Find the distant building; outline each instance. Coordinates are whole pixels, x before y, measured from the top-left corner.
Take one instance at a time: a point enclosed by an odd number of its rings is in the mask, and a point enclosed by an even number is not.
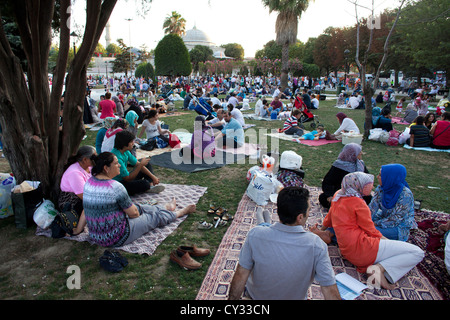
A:
[[[200,45],[208,47],[213,51],[213,56],[216,58],[227,58],[225,55],[225,48],[216,45],[205,32],[197,29],[195,25],[192,29],[188,30],[182,38],[186,47],[189,51],[195,47],[196,45]]]

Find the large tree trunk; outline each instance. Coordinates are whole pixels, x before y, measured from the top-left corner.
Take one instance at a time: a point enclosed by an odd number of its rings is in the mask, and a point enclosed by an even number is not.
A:
[[[70,0],[61,0],[60,49],[51,94],[48,82],[48,60],[51,43],[51,25],[55,3],[53,0],[30,1],[24,0],[15,0],[13,6],[24,50],[28,61],[27,82],[18,59],[14,56],[3,29],[0,24],[0,97],[0,122],[3,133],[4,152],[18,184],[25,180],[40,181],[46,198],[56,201],[60,190],[59,184],[67,158],[76,152],[85,133],[82,118],[86,88],[86,71],[95,48],[117,0],[88,0],[86,8],[86,27],[83,41],[70,67],[67,77],[63,119],[63,130],[59,131],[60,102],[64,83],[65,70],[70,44],[70,32],[66,22],[69,17]]]
[[[282,64],[280,80],[281,86],[283,92],[288,86],[288,79],[289,59],[289,43],[284,43],[282,49]]]

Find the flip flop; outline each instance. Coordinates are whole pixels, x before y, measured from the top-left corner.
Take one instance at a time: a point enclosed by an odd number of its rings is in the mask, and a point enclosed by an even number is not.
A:
[[[227,209],[226,209],[222,207],[221,207],[217,209],[215,213],[218,217],[222,217],[223,215],[227,213]]]
[[[215,214],[216,212],[219,208],[220,207],[215,206],[217,205],[211,204],[209,210],[208,209],[208,214]]]
[[[214,225],[205,221],[201,221],[199,222],[198,223],[197,228],[201,230],[208,230],[212,228],[213,226]]]
[[[228,221],[232,221],[234,218],[232,215],[227,212],[226,211],[222,217],[222,220]]]
[[[222,219],[221,218],[216,216],[215,218],[214,216],[215,228],[217,228],[217,226],[225,226],[227,223],[227,221]]]

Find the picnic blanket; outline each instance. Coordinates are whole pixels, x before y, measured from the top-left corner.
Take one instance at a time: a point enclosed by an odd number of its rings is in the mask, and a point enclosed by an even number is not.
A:
[[[392,117],[391,119],[392,123],[405,125],[409,125],[411,124],[403,120],[403,118],[399,117]]]
[[[175,170],[177,170],[190,173],[219,168],[225,166],[226,164],[241,163],[245,162],[246,154],[235,154],[230,150],[223,151],[217,150],[215,155],[213,158],[202,160],[204,159],[194,158],[190,156],[190,148],[185,148],[187,156],[180,155],[181,149],[175,149],[170,152],[166,152],[152,157],[150,161],[151,165],[154,165]]]
[[[429,147],[411,147],[410,145],[406,144],[404,144],[404,148],[409,149],[424,151],[439,152],[450,152],[450,149],[437,149]]]
[[[247,119],[253,120],[264,121],[274,121],[285,120],[283,119],[272,119],[269,117],[262,117],[255,114],[243,114],[243,117]]]
[[[418,225],[418,229],[414,230],[409,242],[410,242],[418,246],[425,251],[425,256],[421,263],[419,263],[417,267],[443,295],[446,300],[450,300],[450,276],[446,269],[444,260],[445,256],[445,245],[443,235],[438,230],[439,225],[443,224],[450,220],[450,215],[446,213],[430,211],[431,210],[421,210],[416,212],[415,218]]]
[[[308,146],[320,146],[328,144],[342,142],[339,140],[328,140],[324,139],[314,140],[300,140],[295,138],[294,139],[292,135],[287,135],[283,132],[272,132],[265,135],[272,137],[283,140],[296,142],[297,143]],[[311,131],[304,131],[305,134]]]
[[[288,135],[283,132],[273,132],[273,131],[270,133],[265,134],[265,135],[279,139],[289,141],[293,141],[293,135]],[[305,134],[311,132],[309,131],[303,130]]]
[[[343,141],[337,140],[328,140],[324,139],[314,140],[306,140],[292,139],[292,141],[296,142],[303,145],[310,146],[319,146],[334,143],[342,142]]]
[[[206,191],[208,188],[194,185],[160,184],[165,186],[165,190],[158,194],[143,193],[131,197],[133,202],[143,204],[148,204],[150,200],[154,199],[158,201],[158,205],[164,206],[164,204],[170,201],[175,197],[177,204],[177,210],[190,204],[196,204]],[[185,220],[187,216],[184,216],[177,219],[173,222],[167,225],[162,228],[158,228],[151,231],[127,245],[116,248],[131,253],[152,255],[159,245]],[[86,241],[92,244],[94,244],[89,237],[88,228],[86,227],[84,232],[76,236],[70,237],[65,237],[65,239],[78,241],[81,242]],[[51,237],[51,230],[37,227],[36,231],[36,235],[41,236]]]
[[[222,149],[224,148],[217,147],[217,150],[234,154],[238,154],[247,156],[254,155],[256,152],[257,154],[258,148],[259,148],[257,144],[249,143],[243,143],[245,144],[241,147],[237,148],[228,148]]]
[[[203,281],[196,298],[198,300],[226,300],[229,292],[231,281],[238,264],[240,251],[244,243],[248,231],[256,225],[256,210],[258,206],[245,193],[240,202],[232,223],[227,230]],[[398,282],[397,288],[393,290],[373,289],[364,291],[357,299],[362,300],[443,300],[444,296],[416,266]],[[336,245],[329,245],[328,250],[335,274],[345,272],[363,283],[367,283],[367,275],[357,272],[355,267],[341,256],[339,249]],[[321,188],[305,186],[310,190],[311,207],[306,229],[317,223],[321,224],[326,213],[319,203],[318,198]],[[314,282],[308,290],[308,300],[322,300],[323,296],[319,285]],[[278,221],[276,203],[269,202],[264,208],[272,212],[272,222]]]

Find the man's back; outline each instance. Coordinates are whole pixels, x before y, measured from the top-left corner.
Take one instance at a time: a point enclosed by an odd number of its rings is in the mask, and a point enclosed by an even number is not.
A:
[[[280,223],[276,223],[269,227],[255,227],[249,232],[245,243],[241,251],[239,263],[245,269],[253,270],[247,282],[247,288],[250,295],[253,299],[265,299],[269,300],[282,299],[306,299],[307,291],[315,278],[321,286],[330,286],[335,284],[334,274],[328,254],[327,245],[315,234],[306,231],[300,226],[288,226]]]

